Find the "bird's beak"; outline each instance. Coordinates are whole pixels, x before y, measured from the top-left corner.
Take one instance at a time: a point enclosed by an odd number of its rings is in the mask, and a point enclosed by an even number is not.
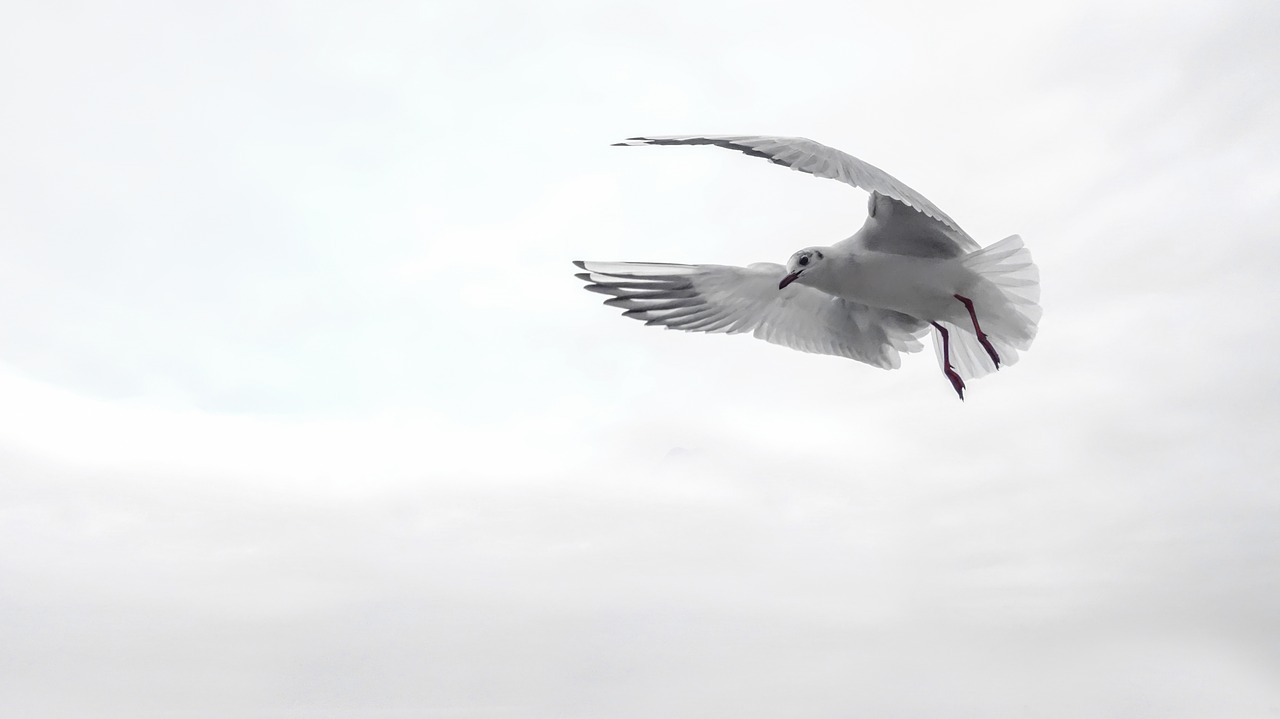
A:
[[[799,270],[788,274],[783,278],[779,284],[779,290],[783,289],[793,282],[799,277],[801,273]]]

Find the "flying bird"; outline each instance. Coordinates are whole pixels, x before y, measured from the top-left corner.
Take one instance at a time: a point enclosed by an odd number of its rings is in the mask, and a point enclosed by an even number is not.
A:
[[[1039,303],[1039,271],[1018,234],[982,247],[928,199],[881,169],[845,153],[804,138],[757,136],[657,136],[630,138],[614,145],[711,145],[737,151],[819,177],[838,180],[869,192],[866,222],[855,234],[830,246],[813,246],[794,252],[785,265],[758,262],[747,267],[656,263],[575,261],[587,290],[611,296],[604,304],[622,309],[624,315],[653,325],[693,332],[744,333],[801,351],[846,357],[888,370],[900,367],[900,353],[921,350],[921,337],[930,330],[942,372],[962,401],[966,382],[1014,363],[1033,341],[1042,312]]]

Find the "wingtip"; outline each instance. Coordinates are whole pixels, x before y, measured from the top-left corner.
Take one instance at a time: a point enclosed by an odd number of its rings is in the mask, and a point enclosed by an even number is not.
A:
[[[586,270],[585,261],[579,260],[575,260],[571,263],[580,269]]]
[[[618,142],[612,143],[611,146],[638,146],[648,144],[647,138],[643,137],[631,137]]]

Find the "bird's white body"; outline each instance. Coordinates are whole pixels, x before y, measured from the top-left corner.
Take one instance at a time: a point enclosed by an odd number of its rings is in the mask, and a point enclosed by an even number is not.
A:
[[[590,290],[613,296],[605,303],[624,308],[629,316],[680,330],[731,333],[751,331],[761,339],[802,350],[847,357],[885,368],[898,367],[899,352],[920,350],[919,336],[932,328],[943,371],[963,400],[964,378],[978,377],[1015,362],[1034,340],[1040,316],[1038,271],[1017,234],[983,248],[931,202],[884,171],[837,150],[800,138],[739,136],[635,137],[621,144],[708,144],[733,149],[821,177],[837,179],[870,191],[867,222],[856,234],[831,246],[806,248],[793,254],[785,267],[763,262],[745,268],[710,265],[578,262]]]
[[[954,299],[954,294],[962,294],[979,282],[980,278],[968,270],[957,259],[929,259],[872,251],[852,251],[848,246],[834,245],[821,265],[800,275],[797,282],[831,295],[874,307],[896,311],[927,321],[952,321],[965,312]]]

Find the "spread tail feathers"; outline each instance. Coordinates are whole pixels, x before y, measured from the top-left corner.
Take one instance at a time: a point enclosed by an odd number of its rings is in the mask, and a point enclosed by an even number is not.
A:
[[[1002,366],[1017,363],[1019,350],[1028,350],[1036,334],[1042,310],[1038,303],[1040,294],[1039,271],[1019,236],[1013,235],[963,257],[962,263],[981,278],[969,292],[977,308],[977,315],[983,330],[999,355]],[[967,379],[981,377],[997,369],[994,363],[980,343],[971,322],[958,320],[954,322],[939,322],[950,334],[950,356],[952,364],[961,377]],[[935,330],[933,337],[935,351],[941,364],[943,360],[940,337]]]

